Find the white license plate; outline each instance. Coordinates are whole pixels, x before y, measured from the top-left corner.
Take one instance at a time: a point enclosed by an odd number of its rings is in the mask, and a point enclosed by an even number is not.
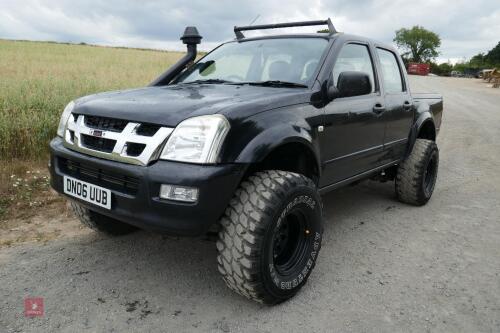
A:
[[[107,209],[111,209],[111,191],[96,185],[89,183],[70,177],[64,176],[64,193],[96,205]]]

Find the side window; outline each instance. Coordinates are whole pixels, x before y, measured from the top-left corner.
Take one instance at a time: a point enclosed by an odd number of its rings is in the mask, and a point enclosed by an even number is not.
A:
[[[346,44],[342,49],[339,55],[333,68],[333,73],[334,85],[337,85],[338,78],[340,74],[345,71],[356,71],[365,73],[369,76],[372,88],[373,93],[375,89],[374,78],[374,73],[373,66],[368,47],[366,45],[356,44]]]
[[[390,93],[398,93],[404,91],[402,77],[399,65],[396,56],[391,52],[387,50],[383,49],[377,48],[378,57],[379,57],[381,65],[381,69],[385,91],[385,92]]]

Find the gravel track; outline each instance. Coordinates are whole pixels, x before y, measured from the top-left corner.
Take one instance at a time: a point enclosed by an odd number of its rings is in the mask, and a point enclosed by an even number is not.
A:
[[[411,77],[413,92],[435,91],[442,93],[445,99],[443,126],[438,141],[440,152],[440,168],[434,196],[425,207],[414,207],[396,202],[393,183],[365,182],[333,192],[324,197],[326,222],[322,249],[316,267],[307,284],[292,301],[273,307],[253,303],[227,289],[217,270],[215,241],[203,239],[180,239],[143,232],[116,238],[110,238],[91,233],[41,244],[30,243],[0,250],[0,332],[75,332],[82,331],[189,332],[193,331],[236,332],[388,332],[500,332],[500,326],[500,137],[500,89],[489,88],[479,80],[430,77]],[[44,297],[46,315],[36,318],[24,318],[23,301],[26,296]]]

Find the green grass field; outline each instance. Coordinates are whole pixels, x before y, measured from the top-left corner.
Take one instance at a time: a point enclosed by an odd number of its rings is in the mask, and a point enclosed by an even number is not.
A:
[[[147,84],[182,56],[182,53],[145,50],[36,42],[0,40],[0,160],[7,161],[16,159],[33,161],[46,159],[49,140],[55,136],[60,114],[67,103],[78,97],[98,92],[134,87],[139,87]]]

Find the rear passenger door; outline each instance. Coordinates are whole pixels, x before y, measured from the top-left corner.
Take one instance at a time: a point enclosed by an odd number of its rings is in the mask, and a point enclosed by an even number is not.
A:
[[[384,97],[386,110],[384,113],[385,126],[384,147],[384,162],[387,163],[400,159],[405,153],[414,114],[411,96],[403,72],[404,68],[397,55],[391,50],[380,47],[376,47],[381,84]]]

